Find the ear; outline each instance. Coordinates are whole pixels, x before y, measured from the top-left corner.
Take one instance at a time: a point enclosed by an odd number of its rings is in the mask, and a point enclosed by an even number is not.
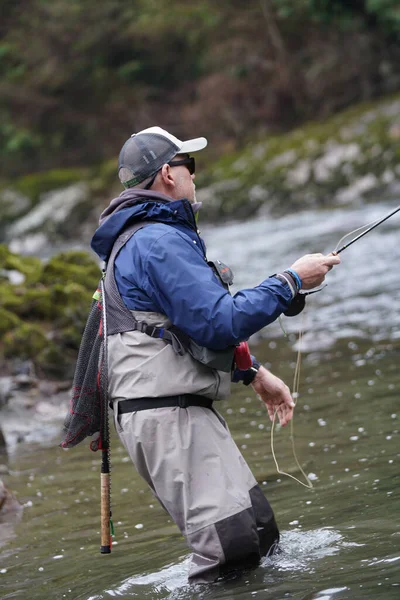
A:
[[[173,175],[173,171],[170,166],[171,165],[165,164],[164,164],[162,168],[160,173],[162,182],[165,187],[170,189],[175,187],[176,183],[175,179]]]

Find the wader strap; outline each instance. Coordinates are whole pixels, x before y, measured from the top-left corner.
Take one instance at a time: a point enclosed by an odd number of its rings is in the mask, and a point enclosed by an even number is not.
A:
[[[182,395],[174,396],[168,396],[157,398],[144,398],[123,400],[118,402],[118,414],[134,412],[149,409],[167,407],[177,407],[186,408],[190,406],[197,406],[209,408],[211,409],[214,401],[199,395],[187,394]]]

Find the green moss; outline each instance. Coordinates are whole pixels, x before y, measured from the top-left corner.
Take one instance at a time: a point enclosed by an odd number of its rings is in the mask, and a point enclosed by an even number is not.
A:
[[[44,266],[41,278],[41,282],[46,285],[60,283],[64,285],[73,282],[94,290],[98,283],[101,273],[100,268],[87,252],[80,251],[71,251],[57,254]]]
[[[74,328],[78,335],[81,335],[89,312],[92,296],[96,286],[87,288],[80,284],[74,283],[67,283],[66,285],[56,284],[51,289],[52,302],[56,308],[57,318],[57,326],[61,328],[64,327],[70,327]]]
[[[37,355],[34,362],[38,372],[42,376],[53,378],[64,378],[71,379],[73,376],[74,368],[76,360],[76,356],[68,354],[63,347],[54,343],[48,343]]]
[[[19,318],[13,313],[9,311],[2,307],[0,307],[0,334],[1,336],[10,331],[20,326],[21,322]]]
[[[120,190],[122,190],[122,188],[118,178],[118,159],[113,159],[91,168],[88,181],[90,188],[94,194],[104,192],[115,186],[119,186]]]
[[[18,313],[19,307],[24,303],[24,298],[25,288],[17,287],[10,284],[2,282],[0,286],[0,306],[12,312]]]
[[[29,359],[34,360],[38,355],[47,345],[48,341],[42,330],[39,326],[26,323],[23,323],[4,335],[3,342],[3,350],[5,358],[11,358],[18,357],[24,360]]]
[[[34,288],[26,288],[23,297],[23,301],[19,306],[15,308],[15,313],[21,317],[30,320],[49,320],[54,319],[57,315],[58,306],[54,304],[51,292],[52,291],[42,285]]]
[[[58,331],[58,340],[60,343],[60,347],[68,348],[77,351],[80,345],[82,337],[83,328],[80,328],[71,326],[67,326]]]
[[[41,194],[73,184],[86,179],[88,174],[88,169],[54,169],[54,170],[26,175],[13,183],[13,187],[31,199],[33,207],[39,200]]]
[[[42,262],[37,257],[20,256],[13,253],[4,245],[0,245],[0,269],[9,270],[15,270],[25,275],[26,279],[25,283],[29,284],[36,283],[40,277],[42,269]]]
[[[13,254],[4,246],[0,246],[0,268],[16,268],[21,272],[27,273],[34,283],[13,286],[6,277],[0,286],[0,351],[5,358],[31,359],[41,375],[68,378],[72,377],[80,342],[91,304],[93,293],[97,286],[101,273],[97,264],[88,253],[79,251],[64,252],[53,257],[44,268],[38,260]],[[36,281],[40,272],[40,281]]]
[[[213,220],[226,217],[243,218],[257,211],[264,202],[270,209],[280,213],[300,207],[324,206],[328,200],[331,204],[338,190],[349,186],[359,177],[369,174],[375,175],[379,187],[379,179],[388,168],[394,169],[398,163],[400,152],[399,140],[390,134],[391,126],[399,121],[395,103],[400,99],[398,95],[353,107],[324,121],[306,123],[301,127],[283,135],[261,136],[253,140],[239,153],[227,154],[214,164],[203,176],[203,181],[210,185],[210,199],[203,204],[202,218]],[[332,145],[347,146],[355,143],[360,150],[358,156],[340,161],[329,169],[329,175],[321,178],[316,176],[316,160],[329,156]],[[290,177],[294,170],[303,165],[310,172],[294,184]],[[234,190],[225,189],[216,183],[234,179],[237,184]],[[265,194],[250,194],[255,185],[265,190]]]

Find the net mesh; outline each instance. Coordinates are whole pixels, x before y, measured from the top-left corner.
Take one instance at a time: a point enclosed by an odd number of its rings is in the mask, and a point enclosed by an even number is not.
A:
[[[108,419],[104,418],[103,412],[107,404],[104,394],[107,390],[107,377],[106,370],[107,366],[105,342],[103,324],[102,303],[98,300],[94,300],[91,307],[80,346],[74,377],[69,411],[64,423],[64,438],[60,445],[65,448],[70,448],[78,444],[87,437],[99,432],[103,441],[108,438],[103,436],[108,433]]]
[[[134,187],[157,172],[162,166],[173,158],[179,149],[173,142],[162,136],[157,134],[146,133],[131,137],[125,143],[121,150],[119,157],[119,177],[122,183],[127,187]]]

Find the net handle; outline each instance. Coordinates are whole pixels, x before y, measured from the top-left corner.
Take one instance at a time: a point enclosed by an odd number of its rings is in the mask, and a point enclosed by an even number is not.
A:
[[[102,327],[103,345],[102,360],[99,369],[105,374],[105,378],[100,378],[101,418],[101,443],[102,455],[100,488],[101,494],[101,539],[100,554],[111,554],[111,525],[110,464],[109,455],[110,451],[109,436],[108,395],[108,382],[107,371],[108,367],[107,354],[107,325],[105,295],[104,282],[104,275],[100,283],[102,299]]]

